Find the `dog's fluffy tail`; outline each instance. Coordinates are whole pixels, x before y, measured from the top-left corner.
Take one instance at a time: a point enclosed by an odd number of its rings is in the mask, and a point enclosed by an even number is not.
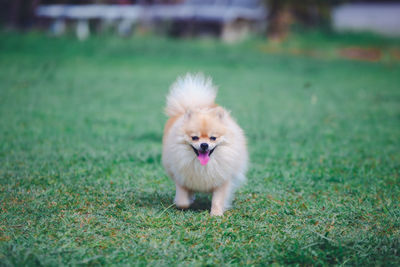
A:
[[[217,88],[213,85],[210,77],[206,77],[202,74],[191,74],[189,73],[182,77],[178,77],[176,81],[171,85],[169,93],[167,97],[166,114],[171,117],[183,114],[189,109],[194,109],[212,107],[216,98]]]

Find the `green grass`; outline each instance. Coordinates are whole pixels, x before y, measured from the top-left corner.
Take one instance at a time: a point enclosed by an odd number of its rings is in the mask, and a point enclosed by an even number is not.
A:
[[[227,47],[214,41],[181,41],[147,37],[127,39],[95,37],[83,43],[69,37],[57,39],[34,33],[24,35],[2,32],[0,46],[0,265],[114,264],[119,265],[265,265],[269,264],[332,265],[400,265],[400,65],[351,61],[333,58],[321,59],[290,55],[261,53],[260,40]],[[174,185],[167,177],[160,163],[162,130],[166,118],[163,114],[164,99],[170,83],[178,76],[189,71],[200,71],[213,76],[216,84],[220,86],[218,103],[229,108],[247,134],[251,159],[247,184],[238,191],[233,208],[222,218],[209,217],[210,197],[199,194],[193,209],[181,212],[173,207]]]

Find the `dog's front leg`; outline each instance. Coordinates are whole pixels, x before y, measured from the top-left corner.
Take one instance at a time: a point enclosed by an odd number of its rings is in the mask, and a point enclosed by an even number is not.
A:
[[[230,197],[231,186],[231,182],[230,181],[226,181],[225,183],[215,189],[214,188],[212,199],[211,213],[209,213],[213,216],[223,216],[224,211],[228,204]]]
[[[192,200],[192,192],[181,186],[177,183],[176,184],[176,188],[175,203],[178,208],[185,209],[189,208],[193,201]]]

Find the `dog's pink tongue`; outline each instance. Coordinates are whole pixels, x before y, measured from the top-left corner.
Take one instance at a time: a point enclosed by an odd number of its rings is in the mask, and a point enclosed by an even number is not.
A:
[[[208,162],[210,158],[208,154],[208,152],[204,153],[199,153],[198,158],[200,162],[202,165],[206,165]]]

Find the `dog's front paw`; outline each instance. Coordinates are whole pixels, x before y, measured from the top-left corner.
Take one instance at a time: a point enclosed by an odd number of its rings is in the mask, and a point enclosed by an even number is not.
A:
[[[191,203],[189,202],[191,201],[175,201],[175,204],[178,209],[187,209],[189,208]]]
[[[219,208],[212,208],[210,214],[212,216],[223,216],[223,209]]]
[[[177,196],[174,201],[175,204],[178,209],[188,209],[193,202],[194,201],[190,198],[185,197],[181,197],[177,198]]]

